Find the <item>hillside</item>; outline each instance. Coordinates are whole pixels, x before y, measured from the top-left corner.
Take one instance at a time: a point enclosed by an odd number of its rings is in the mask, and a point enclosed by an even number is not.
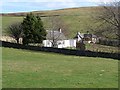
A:
[[[90,26],[94,27],[95,25],[94,21],[93,21],[92,17],[95,12],[97,12],[98,9],[100,9],[100,7],[83,7],[79,8],[75,8],[63,9],[48,11],[34,11],[33,13],[40,15],[43,21],[44,25],[44,26],[47,30],[49,28],[51,23],[49,19],[49,17],[53,16],[57,16],[62,19],[63,22],[67,25],[69,34],[68,36],[69,38],[73,38],[77,32],[78,31],[84,33],[87,31],[90,31],[92,33],[89,29]],[[3,15],[2,20],[2,25],[3,29],[2,31],[5,36],[6,34],[5,29],[11,24],[13,23],[22,21],[24,16],[27,14],[25,13],[13,13],[11,14],[3,14],[2,17]]]
[[[50,16],[55,15],[55,16],[58,15],[56,16],[65,15],[75,15],[84,14],[88,13],[88,15],[91,11],[95,11],[101,8],[102,7],[81,7],[79,8],[68,8],[62,9],[52,10],[38,11],[32,11],[32,13],[38,14],[42,17]],[[18,13],[3,13],[0,15],[5,16],[24,16],[29,13],[31,12],[20,12]]]

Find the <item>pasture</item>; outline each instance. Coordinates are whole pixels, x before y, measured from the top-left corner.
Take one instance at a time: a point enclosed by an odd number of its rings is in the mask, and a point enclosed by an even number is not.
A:
[[[77,8],[63,9],[59,10],[43,11],[38,11],[32,12],[41,16],[47,16],[45,17],[41,17],[44,25],[45,29],[52,28],[51,25],[51,21],[49,16],[55,15],[59,15],[58,17],[62,20],[65,25],[67,25],[67,29],[69,33],[67,37],[70,38],[76,37],[75,36],[78,31],[83,33],[87,33],[85,32],[90,31],[92,33],[92,31],[88,28],[92,26],[93,28],[95,25],[95,24],[92,18],[90,17],[94,14],[92,13],[96,11],[94,7],[89,7],[87,8]],[[4,35],[8,34],[6,32],[6,28],[10,25],[14,23],[19,22],[23,20],[23,16],[11,15],[13,16],[2,16],[2,29],[3,27],[2,31],[3,35]]]
[[[2,33],[3,35],[7,35],[7,31],[6,33],[8,26],[9,26],[13,24],[13,23],[20,22],[23,20],[23,17],[19,17],[11,16],[2,16]]]
[[[115,53],[119,53],[120,52],[118,48],[118,47],[109,46],[97,44],[95,44],[89,43],[91,44],[86,44],[86,50],[88,50],[98,52],[102,52]]]
[[[67,87],[72,88],[117,88],[118,86],[118,60],[102,58],[83,57],[75,56],[64,55],[52,53],[38,52],[26,50],[17,49],[9,48],[4,48],[3,46],[2,51],[2,60],[3,70],[2,74],[3,84],[3,88],[69,88]]]
[[[94,31],[89,29],[94,28],[96,28],[97,25],[99,25],[99,23],[95,23],[94,19],[93,17],[100,7],[83,7],[85,8],[80,7],[82,8],[78,8],[62,9],[58,10],[42,11],[34,11],[33,13],[37,14],[41,16],[45,16],[46,17],[41,17],[42,20],[45,28],[46,30],[50,28],[51,28],[51,22],[50,17],[47,16],[56,15],[60,15],[57,17],[60,17],[65,25],[67,25],[68,28],[67,29],[69,33],[70,34],[66,34],[69,36],[65,36],[69,39],[73,39],[78,31],[82,33],[87,33],[85,32],[90,31],[90,33],[94,33]],[[8,26],[12,24],[17,22],[21,22],[22,21],[24,17],[22,16],[13,15],[11,16],[2,16],[2,33],[3,35],[7,35],[7,34],[6,30]],[[87,46],[86,44],[86,49],[89,50],[93,51],[108,52],[112,53],[113,52],[118,52],[118,48],[116,47],[100,45],[94,44],[96,45],[89,44]]]
[[[51,15],[52,17],[56,17],[56,16],[60,18],[61,22],[66,26],[66,31],[68,31],[68,35],[67,33],[66,37],[71,39],[75,37],[75,36],[78,31],[82,33],[87,33],[88,30],[90,34],[91,33],[94,34],[101,29],[101,21],[98,21],[97,17],[95,16],[100,13],[98,12],[103,9],[100,7],[81,7],[79,8],[74,8],[60,9],[56,10],[40,11],[33,11],[32,13],[38,15],[40,15],[44,25],[44,27],[47,31],[48,30],[54,27],[50,25],[52,24],[50,23],[52,23],[50,19]],[[3,35],[4,35],[8,34],[6,32],[6,28],[10,25],[14,23],[22,21],[24,16],[27,14],[25,13],[29,13],[31,12],[25,12],[21,13],[15,13],[4,15],[2,17],[2,29],[3,27],[2,31]],[[116,38],[116,34],[115,36],[114,32],[103,32],[98,34],[104,36],[108,35],[106,36],[111,39],[115,39]]]

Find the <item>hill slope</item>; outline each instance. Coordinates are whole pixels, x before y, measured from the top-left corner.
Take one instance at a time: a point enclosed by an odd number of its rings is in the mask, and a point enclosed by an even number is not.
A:
[[[33,13],[40,15],[43,21],[44,25],[44,26],[47,30],[50,26],[51,22],[49,19],[49,17],[53,16],[57,16],[63,20],[61,21],[65,22],[63,23],[67,25],[69,33],[68,37],[71,38],[73,38],[77,32],[78,31],[83,33],[87,33],[85,32],[90,31],[92,34],[92,32],[89,27],[92,27],[90,26],[94,27],[95,25],[95,24],[92,17],[97,10],[101,8],[99,7],[82,7],[84,8],[80,7],[82,8],[76,8],[64,9],[49,11],[34,11]],[[3,24],[2,27],[3,25],[3,34],[6,34],[5,29],[5,28],[9,27],[7,26],[9,25],[16,22],[22,21],[23,17],[27,14],[25,13],[14,13],[10,14],[3,14],[2,20]]]

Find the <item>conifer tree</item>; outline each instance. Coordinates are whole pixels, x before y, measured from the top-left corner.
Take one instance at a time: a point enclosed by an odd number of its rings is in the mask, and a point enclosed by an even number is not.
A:
[[[22,25],[23,29],[23,44],[26,45],[30,43],[42,43],[42,39],[43,41],[46,37],[46,31],[43,26],[42,20],[41,20],[40,16],[36,16],[31,13],[30,14],[26,14],[28,15],[24,18]]]

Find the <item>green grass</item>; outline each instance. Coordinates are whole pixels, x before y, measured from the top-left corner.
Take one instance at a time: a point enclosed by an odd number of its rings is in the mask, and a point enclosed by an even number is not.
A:
[[[117,88],[118,86],[118,60],[117,60],[102,58],[83,57],[75,56],[63,55],[51,53],[39,52],[30,51],[18,49],[8,48],[2,48],[3,53],[2,57],[3,61],[2,60],[3,64],[3,88],[18,88],[22,87],[31,88],[48,88],[46,87],[53,88],[69,88],[67,87],[74,88]]]
[[[86,50],[88,50],[98,52],[105,52],[112,53],[116,53],[120,52],[118,48],[118,47],[109,46],[97,44],[89,43],[91,44],[87,43],[86,44]]]
[[[17,17],[13,16],[2,16],[2,33],[3,35],[7,35],[6,30],[8,27],[9,26],[13,24],[13,23],[20,22],[23,20],[23,17],[19,17],[15,16]]]
[[[45,11],[41,12],[41,11],[32,12],[40,15],[46,15],[44,16],[53,15],[62,15],[60,16],[59,16],[65,23],[68,27],[68,29],[69,33],[67,37],[70,39],[72,39],[74,36],[75,38],[75,36],[78,31],[82,33],[85,33],[91,29],[88,26],[96,27],[96,24],[99,24],[97,23],[95,24],[92,17],[90,16],[93,16],[94,13],[97,12],[98,9],[97,10],[96,7],[89,7],[87,8],[81,8],[69,9],[57,10],[49,11]],[[13,16],[3,16],[2,19],[2,27],[3,27],[2,31],[3,35],[7,35],[6,31],[5,29],[10,25],[13,23],[22,21],[23,19],[23,17]],[[101,45],[87,45],[86,48],[88,50],[95,51],[108,52],[112,53],[110,52],[118,52],[118,48],[116,47],[112,47]],[[42,17],[42,20],[44,24],[44,26],[47,30],[49,28],[51,23],[49,19],[49,17]],[[94,33],[92,30],[90,33]],[[98,6],[97,9],[98,7],[99,8]]]
[[[100,7],[81,7],[79,8],[74,8],[62,9],[58,10],[42,11],[36,11],[32,12],[32,13],[42,16],[46,16],[48,17],[41,17],[45,28],[46,29],[50,28],[51,24],[51,20],[49,20],[50,18],[48,16],[56,15],[60,15],[59,16],[68,28],[67,29],[69,34],[65,37],[71,38],[75,37],[75,36],[78,31],[82,33],[86,33],[88,31],[93,34],[96,33],[96,30],[99,30],[101,22],[101,20],[99,23],[95,17],[99,12],[102,8]],[[23,16],[21,17],[14,13],[15,14],[9,15],[3,15],[2,20],[3,23],[2,27],[3,27],[2,31],[3,35],[6,35],[7,34],[5,29],[10,25],[16,22],[19,22],[23,20]],[[115,36],[113,31],[111,34],[110,32],[108,36],[105,32],[101,34],[104,36],[105,34],[105,36],[107,35],[111,40],[111,38],[114,39],[116,38],[116,34]],[[25,13],[23,13],[25,17],[26,13]],[[26,12],[28,13],[30,12]]]
[[[73,38],[76,34],[78,30],[79,31],[83,33],[87,33],[85,32],[89,30],[88,26],[91,25],[91,26],[95,26],[95,23],[93,21],[92,17],[91,17],[93,13],[95,8],[89,7],[88,8],[84,8],[68,9],[59,10],[47,11],[42,11],[42,12],[40,11],[32,12],[40,15],[48,16],[51,15],[62,15],[60,16],[59,16],[68,27],[68,31],[69,33],[67,37],[69,38]],[[5,28],[6,28],[13,23],[22,21],[23,19],[23,17],[13,16],[3,16],[2,19],[2,23],[3,31],[2,29],[3,34],[6,34]],[[49,28],[51,24],[50,19],[49,21],[49,17],[45,17],[47,18],[42,17],[42,18],[44,25],[45,28]]]

